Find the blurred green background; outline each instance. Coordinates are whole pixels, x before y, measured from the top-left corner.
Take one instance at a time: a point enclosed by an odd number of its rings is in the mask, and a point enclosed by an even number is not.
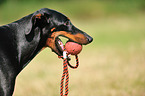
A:
[[[86,46],[83,46],[83,50],[79,56],[80,64],[79,68],[74,70],[69,68],[70,75],[69,92],[69,96],[145,96],[145,0],[92,0],[55,0],[0,0],[0,25],[8,24],[25,16],[36,11],[37,10],[44,7],[56,10],[64,14],[70,18],[73,24],[93,37],[94,41],[90,44]],[[57,58],[57,56],[48,48],[37,55],[17,77],[15,89],[14,96],[59,96],[60,81],[62,73],[62,60]],[[75,59],[72,57],[71,63],[74,64]]]

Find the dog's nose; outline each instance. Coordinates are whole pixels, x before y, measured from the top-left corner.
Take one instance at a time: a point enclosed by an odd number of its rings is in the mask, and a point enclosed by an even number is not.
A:
[[[90,43],[94,40],[93,39],[92,37],[88,35],[87,38],[89,43]]]
[[[88,39],[88,40],[90,44],[93,40],[93,38],[91,37],[89,38]]]

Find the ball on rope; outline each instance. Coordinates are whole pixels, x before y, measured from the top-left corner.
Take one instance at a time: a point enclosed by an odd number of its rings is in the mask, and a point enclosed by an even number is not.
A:
[[[80,53],[82,49],[82,45],[79,44],[74,42],[69,41],[65,44],[65,48],[68,53],[72,55],[76,55]]]

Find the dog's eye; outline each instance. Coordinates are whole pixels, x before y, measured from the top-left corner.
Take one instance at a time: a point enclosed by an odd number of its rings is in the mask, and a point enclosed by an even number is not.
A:
[[[68,25],[66,26],[70,25],[70,21],[67,21],[63,24],[66,25]]]

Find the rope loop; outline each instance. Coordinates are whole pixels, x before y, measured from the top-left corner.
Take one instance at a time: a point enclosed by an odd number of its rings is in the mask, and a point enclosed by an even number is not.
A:
[[[69,62],[67,53],[65,49],[64,47],[63,56],[60,56],[58,57],[63,59],[63,72],[61,80],[60,91],[60,96],[66,96],[68,95],[68,89],[69,77],[68,66],[74,69],[76,69],[78,67],[79,63],[78,57],[79,56],[75,55],[76,61],[76,65],[74,66],[72,66]],[[65,79],[65,94],[63,95],[63,91],[64,87],[63,89],[64,81]]]

